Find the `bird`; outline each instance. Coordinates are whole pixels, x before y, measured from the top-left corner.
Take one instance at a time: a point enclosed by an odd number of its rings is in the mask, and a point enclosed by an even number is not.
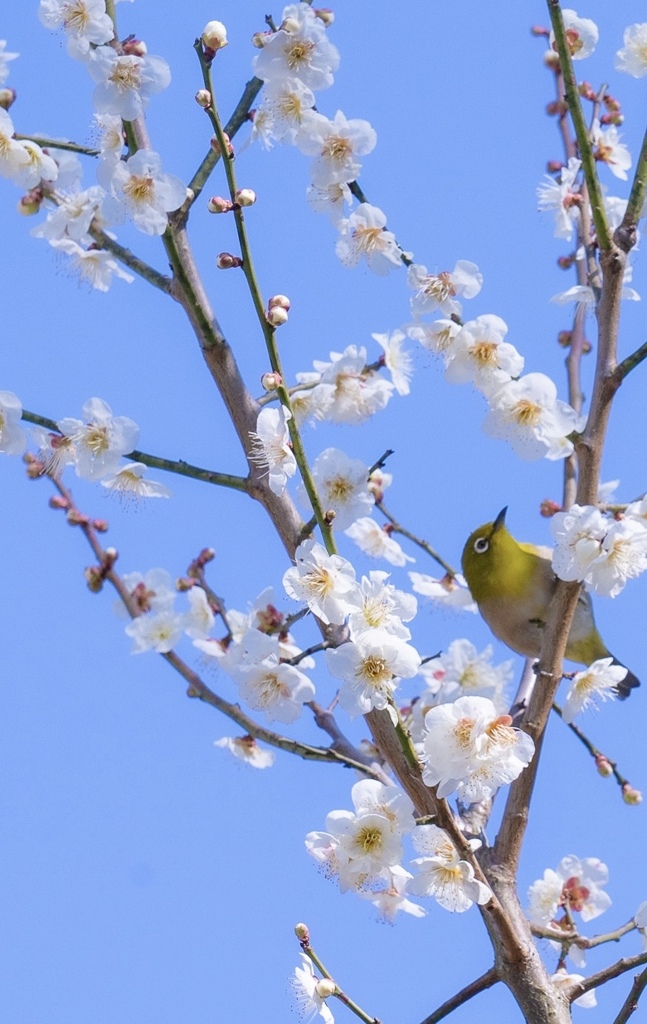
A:
[[[504,523],[508,507],[504,507],[493,522],[484,523],[469,536],[462,553],[462,567],[466,581],[482,616],[495,636],[516,652],[528,658],[540,657],[544,629],[549,607],[557,585],[557,578],[552,568],[552,552],[550,548],[519,542],[511,534]],[[578,601],[565,652],[567,660],[588,666],[598,659],[611,657],[614,664],[626,668],[607,648],[596,627],[590,594],[583,590]],[[625,699],[641,681],[627,668],[627,675],[616,687],[619,698]]]

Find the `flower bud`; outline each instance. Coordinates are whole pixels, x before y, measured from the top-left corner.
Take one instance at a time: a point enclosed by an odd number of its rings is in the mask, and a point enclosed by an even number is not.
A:
[[[118,559],[119,555],[117,549],[113,547],[105,548],[104,555],[104,568],[108,570],[112,568],[112,567]]]
[[[107,520],[103,519],[95,519],[92,521],[92,525],[95,530],[100,533],[106,533],[109,528],[109,524]]]
[[[546,27],[538,25],[531,26],[531,34],[536,37],[549,37],[549,31]]]
[[[607,93],[603,98],[603,102],[605,106],[609,112],[620,112],[621,108],[620,102],[611,95]]]
[[[203,43],[206,48],[214,53],[228,45],[227,34],[226,29],[222,22],[214,20],[207,23],[203,30],[201,38]]]
[[[274,391],[281,385],[282,381],[281,375],[273,371],[268,371],[261,376],[261,386],[267,391]]]
[[[8,111],[13,104],[16,98],[16,91],[12,88],[8,87],[0,88],[0,108]]]
[[[276,328],[286,323],[288,319],[288,311],[279,305],[267,310],[266,319],[270,325]]]
[[[550,518],[562,511],[562,506],[550,499],[545,499],[541,502],[540,509],[540,515],[545,518]]]
[[[325,27],[328,28],[334,21],[335,16],[333,11],[329,8],[321,8],[317,9],[313,8],[313,11],[317,18],[322,21]]]
[[[251,189],[247,188],[237,189],[235,196],[235,201],[242,207],[248,207],[254,205],[257,199],[255,192]]]
[[[299,23],[297,19],[292,17],[288,17],[282,22],[280,26],[280,30],[282,30],[289,34],[293,34],[299,31]]]
[[[215,549],[211,547],[203,548],[198,556],[198,560],[201,565],[205,565],[215,559],[216,555]]]
[[[260,31],[253,34],[251,43],[255,48],[262,49],[268,40],[271,33],[266,31],[264,32]]]
[[[558,333],[557,339],[559,346],[565,348],[570,347],[572,340],[572,331],[567,330],[563,330]]]
[[[210,141],[210,145],[212,149],[216,154],[221,155],[221,147],[218,138],[215,134]],[[233,145],[231,144],[230,139],[227,133],[223,133],[226,142],[227,150],[227,154],[231,157],[233,157],[234,153]]]
[[[67,524],[74,525],[85,526],[89,525],[90,521],[88,516],[75,509],[69,509],[66,515]]]
[[[328,978],[324,978],[317,982],[315,989],[316,994],[321,998],[325,999],[335,994],[337,987],[334,981]]]
[[[130,36],[122,42],[122,51],[124,55],[130,55],[140,57],[146,56],[148,52],[146,42],[137,39],[133,36]]]
[[[208,108],[211,105],[212,99],[211,93],[206,89],[201,89],[196,92],[195,96],[195,100],[198,105],[204,109]]]
[[[243,262],[241,258],[225,251],[218,254],[216,261],[217,269],[228,269],[241,267]]]
[[[574,261],[574,257],[562,255],[557,260],[557,264],[560,268],[565,270],[570,269]]]
[[[84,574],[88,588],[93,593],[98,593],[102,590],[104,583],[104,578],[100,566],[93,566],[85,569]]]
[[[43,200],[43,196],[41,190],[37,188],[26,193],[19,201],[17,205],[17,209],[20,214],[24,216],[29,216],[34,215],[39,212]]]
[[[567,105],[562,101],[555,100],[547,104],[546,109],[546,114],[549,116],[553,116],[562,115],[567,112]]]
[[[563,163],[559,160],[552,160],[547,162],[546,167],[547,172],[550,174],[558,173],[564,167]]]
[[[176,580],[175,586],[177,591],[181,593],[183,592],[187,592],[193,588],[196,582],[190,578],[186,577],[181,577]]]
[[[613,767],[611,763],[604,754],[598,753],[595,757],[595,762],[598,773],[603,777],[610,777],[613,773]]]
[[[559,57],[557,53],[551,50],[547,50],[545,53],[543,58],[545,66],[556,72],[559,71],[560,67]]]
[[[309,930],[307,925],[303,923],[299,923],[295,926],[294,931],[296,936],[300,942],[309,942],[310,937]]]
[[[578,91],[581,96],[586,99],[593,102],[596,98],[596,94],[590,83],[585,81],[578,84]]]
[[[271,297],[268,302],[268,309],[272,309],[276,307],[280,307],[289,312],[291,304],[289,299],[286,295],[278,294]]]
[[[604,114],[600,117],[600,125],[610,125],[619,126],[624,123],[624,115],[617,113],[610,113]]]
[[[54,509],[58,509],[67,510],[69,507],[69,500],[61,495],[53,495],[49,500],[49,507]]]
[[[627,782],[622,785],[622,792],[623,800],[629,805],[637,805],[641,803],[643,799],[642,793]]]
[[[215,214],[219,214],[229,212],[233,209],[233,205],[230,200],[219,196],[215,196],[208,201],[207,208],[210,213]]]

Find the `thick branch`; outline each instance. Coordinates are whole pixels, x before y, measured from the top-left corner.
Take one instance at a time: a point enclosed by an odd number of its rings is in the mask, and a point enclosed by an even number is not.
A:
[[[436,1010],[422,1021],[421,1024],[436,1024],[459,1007],[481,992],[491,987],[500,980],[496,968],[493,967],[445,1002]]]

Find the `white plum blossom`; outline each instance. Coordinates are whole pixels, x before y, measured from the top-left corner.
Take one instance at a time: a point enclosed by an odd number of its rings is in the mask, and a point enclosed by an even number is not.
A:
[[[366,881],[366,877],[352,874],[349,868],[349,856],[347,852],[341,845],[338,838],[330,832],[312,831],[306,835],[305,840],[306,851],[319,865],[324,874],[328,879],[337,881],[342,893],[360,888]],[[334,821],[329,821],[330,828],[334,828]]]
[[[385,276],[391,270],[401,267],[401,251],[397,244],[394,234],[386,229],[386,216],[382,210],[367,203],[361,203],[348,218],[340,220],[337,226],[341,235],[336,244],[335,251],[343,265],[350,268],[356,266],[363,260],[372,271],[381,276]]]
[[[407,898],[407,887],[413,876],[399,865],[393,865],[384,869],[380,876],[380,880],[375,882],[375,887],[370,890],[357,892],[360,898],[370,901],[378,910],[380,919],[392,924],[398,912],[404,912],[416,917],[426,916],[427,910]]]
[[[428,711],[425,718],[424,757],[423,779],[429,785],[438,787],[438,794],[442,799],[457,789],[460,800],[474,802],[491,797],[500,785],[512,782],[530,762],[534,753],[534,743],[529,735],[512,727],[510,716],[500,716],[493,702],[487,698],[464,696],[451,703],[439,705]]]
[[[411,833],[415,827],[414,809],[411,799],[397,786],[384,784],[374,779],[363,779],[353,785],[350,793],[357,816],[369,813],[378,813],[384,815],[389,821],[393,830],[398,833]]]
[[[23,166],[13,179],[15,184],[19,187],[29,189],[33,188],[42,181],[53,182],[58,178],[58,166],[55,160],[36,143],[30,140],[23,140],[21,144],[28,158],[28,162]]]
[[[27,436],[25,431],[20,425],[22,414],[22,406],[19,399],[13,392],[5,391],[0,391],[0,452],[9,455],[21,455],[25,449],[27,442]]]
[[[111,409],[106,402],[99,398],[91,398],[82,407],[83,420],[67,418],[58,421],[57,425],[62,434],[74,441],[76,460],[75,467],[77,476],[92,480],[96,480],[117,470],[121,456],[133,450],[136,446],[139,436],[139,428],[135,422],[124,416],[113,417]]]
[[[268,720],[286,723],[294,722],[301,714],[304,703],[313,699],[315,694],[315,687],[309,678],[296,667],[280,662],[278,651],[265,656],[264,641],[273,639],[250,629],[249,634],[256,634],[256,643],[249,639],[247,652],[250,659],[248,663],[240,662],[236,667],[230,666],[231,675],[238,687],[241,696],[251,709],[263,711]],[[256,661],[256,654],[261,659]]]
[[[643,942],[643,949],[647,949],[647,901],[645,901],[640,904],[634,917],[634,919],[636,926],[641,933]]]
[[[397,589],[387,582],[390,574],[381,570],[370,572],[369,576],[363,576],[360,584],[356,590],[349,595],[349,603],[352,608],[348,621],[351,639],[356,640],[365,633],[377,630],[385,632],[404,640],[409,640],[411,636],[410,631],[402,624],[413,619],[417,612],[417,600],[413,595]]]
[[[601,703],[610,699],[614,699],[618,694],[618,684],[624,680],[627,674],[627,668],[614,663],[611,657],[595,660],[586,670],[578,672],[574,675],[567,693],[563,709],[563,719],[568,725],[572,722],[577,714],[591,706],[597,707]]]
[[[188,636],[194,639],[205,639],[213,628],[215,621],[215,615],[210,605],[206,594],[203,588],[199,586],[194,586],[186,593],[189,604],[189,611],[185,614],[184,631]]]
[[[600,555],[601,543],[607,533],[609,520],[594,506],[581,506],[575,503],[565,512],[560,512],[551,518],[551,530],[556,542],[552,558],[552,567],[558,577],[567,581],[584,580],[593,562]]]
[[[470,383],[483,392],[488,393],[494,388],[520,376],[524,366],[524,360],[514,346],[504,341],[508,328],[504,321],[496,315],[486,314],[465,323],[454,339],[450,355],[446,364],[445,375],[448,382],[457,384]]]
[[[16,181],[21,172],[30,164],[30,157],[24,146],[18,141],[13,138],[14,132],[13,122],[6,110],[0,108],[0,176]]]
[[[83,175],[83,168],[78,155],[72,152],[52,147],[50,154],[58,166],[58,175],[56,179],[56,190],[59,195],[64,191],[78,191]],[[67,139],[53,139],[57,142],[67,142]]]
[[[68,238],[82,244],[93,244],[92,239],[88,234],[92,221],[96,218],[100,219],[101,206],[106,193],[101,186],[93,186],[83,191],[69,192],[61,195],[56,207],[48,213],[47,220],[32,230],[33,236],[44,238],[50,242]]]
[[[596,300],[594,291],[590,286],[582,285],[576,285],[551,297],[550,302],[559,305],[566,305],[573,302],[580,306],[586,311],[593,308]],[[621,293],[621,299],[628,301],[640,301],[640,295],[629,285],[632,280],[633,272],[632,266],[627,262],[623,277],[624,284]]]
[[[382,710],[389,705],[398,678],[410,678],[416,675],[420,665],[420,656],[414,648],[395,636],[383,631],[362,632],[356,640],[326,651],[326,661],[330,673],[343,681],[339,694],[339,704],[352,718],[374,709]]]
[[[440,606],[473,613],[477,613],[478,609],[467,586],[466,579],[460,574],[447,574],[440,579],[418,572],[410,571],[408,574],[415,592],[427,597]]]
[[[125,498],[171,498],[171,491],[162,484],[156,481],[144,479],[144,475],[147,469],[145,464],[137,462],[129,462],[114,473],[106,476],[100,481],[103,486]]]
[[[262,123],[264,114],[271,129],[272,138],[287,144],[294,144],[298,135],[310,121],[313,116],[312,109],[315,103],[313,91],[297,78],[275,79],[266,84],[262,106],[256,112],[254,118],[254,126],[258,127],[257,120],[260,114]]]
[[[66,466],[74,464],[75,460],[74,444],[71,439],[40,427],[32,426],[31,431],[32,439],[38,447],[37,457],[43,466],[43,471],[53,477],[59,477]]]
[[[172,610],[176,597],[176,593],[169,574],[165,569],[158,568],[149,570],[145,575],[137,571],[123,575],[122,580],[124,586],[140,612],[152,611],[156,612]],[[123,603],[118,601],[117,610],[120,615],[123,611]]]
[[[382,357],[384,364],[391,374],[392,381],[399,395],[406,395],[410,393],[409,382],[413,374],[413,364],[410,352],[402,350],[402,345],[406,337],[405,333],[399,329],[389,334],[372,334],[372,338],[382,347],[384,353]]]
[[[627,171],[632,167],[632,158],[627,146],[620,142],[621,137],[617,128],[612,125],[603,131],[597,119],[592,126],[591,137],[593,148],[593,154],[596,160],[607,164],[614,176],[622,180],[627,180],[628,176]]]
[[[601,595],[615,597],[624,587],[628,579],[636,577],[647,569],[647,527],[644,521],[629,515],[618,521],[607,518],[597,509],[591,506],[574,505],[565,513],[559,513],[553,517],[551,527],[556,540],[556,545],[553,555],[553,568],[559,578],[569,580],[582,580]]]
[[[308,185],[306,192],[306,197],[308,204],[314,212],[326,214],[335,226],[345,217],[345,208],[350,208],[352,204],[352,195],[347,183],[334,183],[323,187],[319,187],[313,184]]]
[[[316,360],[313,365],[319,376],[319,383],[312,391],[321,395],[321,400],[313,412],[314,418],[339,423],[359,423],[385,408],[393,393],[395,386],[373,370],[367,370],[367,352],[363,346],[350,345],[342,353],[330,352],[330,362]],[[306,374],[296,374],[301,383]]]
[[[559,990],[569,990],[575,985],[586,980],[584,976],[576,973],[568,973],[565,968],[560,968],[557,972],[550,976],[550,979],[555,988]],[[586,992],[573,1000],[573,1004],[585,1008],[592,1008],[596,1006],[597,1002],[595,994],[595,988]]]
[[[275,759],[274,751],[260,747],[252,735],[245,735],[240,737],[224,737],[214,742],[214,746],[220,747],[229,750],[231,754],[252,767],[260,769],[271,767]]]
[[[53,240],[49,243],[58,251],[65,253],[70,257],[73,269],[79,276],[80,280],[98,291],[105,292],[109,290],[113,276],[132,284],[135,277],[123,269],[109,251],[96,248],[85,249],[71,238],[64,238],[59,240]]]
[[[0,86],[4,84],[9,74],[9,70],[7,64],[11,61],[19,57],[19,54],[14,52],[7,52],[5,48],[7,44],[7,40],[0,40]]]
[[[624,47],[616,52],[615,66],[616,70],[626,73],[636,78],[644,77],[647,73],[647,23],[636,23],[627,27],[624,32]]]
[[[474,903],[485,904],[492,898],[492,893],[486,884],[475,878],[474,870],[469,862],[462,860],[447,833],[436,825],[426,824],[416,827],[412,839],[415,850],[422,855],[411,862],[417,875],[407,884],[407,890],[414,895],[433,897],[443,908],[453,912],[461,913],[469,909]],[[472,852],[482,845],[479,840],[468,840]]]
[[[579,218],[579,207],[581,199],[578,186],[574,188],[581,165],[581,160],[571,156],[567,165],[562,167],[559,182],[552,177],[547,175],[544,183],[540,184],[537,189],[539,210],[545,212],[553,212],[556,220],[554,237],[570,240]]]
[[[313,184],[321,189],[334,184],[353,182],[358,177],[361,167],[359,157],[369,154],[374,148],[377,141],[377,134],[367,121],[360,119],[347,120],[342,111],[337,111],[335,118],[331,120],[319,113],[314,113],[306,120],[296,138],[296,145],[306,155],[314,157],[311,166],[311,179]]]
[[[323,545],[311,539],[301,543],[295,553],[296,565],[287,570],[283,577],[283,584],[289,597],[307,603],[311,611],[326,624],[343,624],[352,607],[348,600],[357,587],[355,572],[350,562],[338,555],[328,555]]]
[[[168,213],[178,209],[186,199],[186,187],[179,178],[162,172],[160,155],[151,150],[140,149],[126,161],[120,161],[115,165],[111,181],[112,195],[107,197],[104,203],[104,212],[111,222],[119,223],[127,216],[132,219],[138,229],[147,234],[162,235],[168,226]]]
[[[514,663],[511,659],[496,666],[492,664],[493,647],[489,645],[480,653],[468,639],[456,639],[450,643],[447,651],[421,666],[420,673],[426,681],[434,696],[434,703],[438,704],[452,701],[461,696],[488,696],[495,704],[498,709],[502,709],[504,690],[512,679]]]
[[[137,617],[126,627],[125,631],[134,641],[134,647],[132,653],[137,654],[153,650],[159,653],[167,653],[172,650],[179,641],[182,635],[184,626],[184,616],[168,609],[157,612],[148,612]]]
[[[552,460],[564,458],[573,452],[573,444],[566,437],[580,427],[580,420],[576,412],[571,406],[557,398],[557,390],[553,380],[541,373],[530,373],[516,380],[511,380],[492,391],[487,397],[490,407],[483,424],[484,431],[488,436],[507,441],[520,458],[531,461],[544,457]]]
[[[110,42],[114,37],[114,27],[111,19],[106,12],[105,0],[40,0],[38,13],[41,23],[47,28],[54,30],[62,27],[68,35],[67,51],[70,56],[82,60],[86,58],[92,45],[96,46]]]
[[[97,180],[105,189],[110,190],[114,171],[122,156],[124,145],[123,123],[120,116],[109,114],[95,114],[94,121],[98,130],[98,139],[100,154],[97,169]]]
[[[531,922],[540,926],[545,926],[556,920],[559,910],[563,905],[563,898],[564,880],[558,872],[552,869],[545,869],[543,877],[532,883],[528,890],[528,917]]]
[[[257,418],[256,431],[249,433],[253,443],[249,458],[258,465],[265,468],[270,489],[277,495],[283,494],[288,480],[296,473],[297,465],[290,441],[289,429],[287,424],[292,415],[288,408],[282,406],[278,408],[263,407]]]
[[[438,274],[430,274],[425,266],[416,263],[409,266],[407,274],[409,286],[414,292],[411,302],[412,314],[416,317],[439,310],[447,316],[461,313],[461,306],[455,297],[460,296],[466,299],[474,298],[482,288],[483,278],[477,265],[469,261],[459,260],[452,271],[445,271]]]
[[[315,460],[312,469],[312,475],[324,512],[334,511],[333,529],[345,530],[358,518],[371,510],[374,504],[374,497],[368,488],[368,467],[361,460],[352,459],[343,452],[335,448],[327,448]],[[298,492],[299,499],[305,507],[310,504],[304,487],[301,483]]]
[[[574,9],[562,9],[562,15],[569,51],[573,60],[581,60],[591,55],[596,47],[599,36],[597,25],[590,19],[579,17]],[[551,31],[549,41],[550,47],[556,52],[555,34]]]
[[[169,66],[163,58],[156,56],[119,55],[111,46],[103,45],[89,52],[86,66],[91,77],[97,83],[93,97],[93,105],[96,113],[117,115],[128,122],[142,117],[152,95],[162,91],[169,85],[171,77]]]
[[[600,553],[591,566],[585,579],[594,590],[601,595],[613,597],[620,593],[629,579],[636,577],[647,569],[647,525],[635,518],[626,517],[618,521],[612,521],[602,543]]]
[[[373,558],[382,558],[391,564],[397,566],[403,566],[408,562],[415,562],[414,558],[406,554],[398,542],[391,536],[388,526],[380,527],[371,517],[359,517],[345,532],[346,536],[350,537],[364,553]]]
[[[333,74],[339,66],[339,51],[328,41],[323,23],[309,6],[303,2],[290,7],[288,30],[280,29],[267,37],[259,54],[253,60],[254,75],[266,82],[281,81],[287,78],[297,78],[312,90],[325,89],[333,84]]]
[[[545,869],[543,878],[533,882],[528,891],[530,921],[543,926],[555,920],[561,907],[568,906],[570,913],[580,913],[584,922],[591,921],[606,911],[611,905],[611,899],[603,889],[608,881],[608,867],[597,858],[579,858],[574,855],[567,855],[560,862],[555,870]]]
[[[300,953],[302,965],[295,968],[292,988],[298,1014],[306,1024],[310,1024],[316,1016],[320,1016],[325,1024],[334,1024],[334,1017],[326,1002],[326,995],[330,995],[325,986],[320,990],[321,980],[315,976],[312,962],[306,954]]]
[[[409,337],[419,342],[423,347],[444,359],[446,363],[451,359],[455,339],[461,329],[460,325],[449,319],[441,319],[428,323],[419,322],[407,325],[406,332]]]

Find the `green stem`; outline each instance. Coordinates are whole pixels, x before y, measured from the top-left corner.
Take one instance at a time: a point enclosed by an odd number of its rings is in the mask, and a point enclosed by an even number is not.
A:
[[[213,484],[248,493],[248,482],[247,478],[200,468],[192,465],[182,460],[171,460],[137,450],[134,450],[123,457],[143,463],[149,467],[159,469]],[[57,434],[61,433],[55,421],[23,409],[22,417],[25,421],[35,424]]]
[[[31,134],[15,134],[14,138],[18,140],[31,141],[38,145],[42,148],[64,150],[89,156],[96,157],[100,156],[100,151],[95,149],[83,146],[79,144],[67,141],[58,140],[43,136]]]
[[[300,946],[324,978],[333,982],[337,986],[333,995],[345,1004],[356,1016],[366,1024],[379,1024],[376,1018],[368,1014],[363,1010],[341,990],[316,953],[312,948],[308,942],[302,942]]]
[[[583,170],[589,193],[594,224],[600,249],[604,251],[610,250],[613,244],[607,220],[601,188],[596,171],[595,162],[578,90],[559,0],[547,0],[547,3],[563,76],[565,95],[575,130]]]
[[[637,226],[644,204],[647,187],[647,131],[646,129],[626,210],[622,221],[615,234],[615,240],[621,249],[627,252],[637,243]]]
[[[173,295],[172,282],[169,277],[160,273],[125,247],[121,245],[100,229],[94,226],[94,221],[89,233],[102,249],[109,251],[121,262],[135,273],[166,294]]]
[[[235,198],[238,188],[233,160],[229,154],[228,143],[218,113],[214,93],[210,66],[204,58],[201,41],[197,41],[195,47],[202,71],[204,84],[213,99],[207,110],[217,137],[223,160],[231,200],[234,204],[235,223],[243,262],[242,266],[260,327],[264,338],[272,370],[283,380],[284,376],[274,330],[268,321],[255,270],[243,212]],[[337,550],[330,524],[327,520],[316,489],[296,420],[293,414],[287,423],[294,455],[328,553],[335,554]],[[289,391],[282,383],[276,390],[282,405],[292,413]]]
[[[617,377],[619,384],[623,381],[625,377],[643,361],[647,358],[647,341],[633,353],[620,362],[615,369],[614,376]]]

